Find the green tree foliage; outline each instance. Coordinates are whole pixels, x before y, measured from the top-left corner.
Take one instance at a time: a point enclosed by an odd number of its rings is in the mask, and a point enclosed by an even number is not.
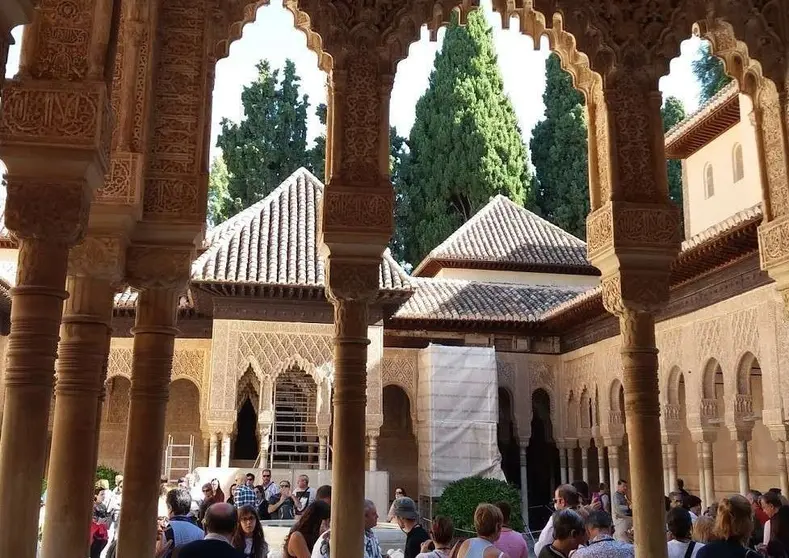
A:
[[[547,117],[533,128],[530,145],[536,177],[527,206],[566,231],[584,240],[586,232],[586,218],[590,210],[588,178],[587,134],[583,96],[573,86],[571,76],[562,69],[559,57],[552,53],[546,62],[546,87],[543,97]]]
[[[96,480],[107,480],[109,484],[110,489],[115,489],[115,480],[116,476],[120,474],[120,472],[106,465],[98,465],[96,473]]]
[[[436,509],[436,516],[445,516],[451,518],[456,529],[474,532],[475,530],[473,518],[476,507],[481,503],[495,503],[505,501],[511,505],[510,525],[514,531],[522,531],[524,526],[521,515],[521,507],[519,491],[516,487],[500,480],[477,477],[467,477],[451,483],[447,486],[441,496]]]
[[[309,107],[308,97],[300,93],[300,79],[291,60],[287,60],[281,76],[279,70],[272,71],[268,62],[264,60],[257,64],[258,78],[244,88],[241,96],[245,118],[238,124],[225,119],[221,123],[222,130],[217,141],[217,146],[221,148],[228,175],[227,197],[217,196],[221,201],[215,215],[218,220],[224,220],[255,203],[266,196],[299,167],[309,163],[307,144],[307,111]]]
[[[229,197],[228,188],[229,180],[227,168],[224,159],[221,155],[215,157],[211,165],[209,176],[208,199],[208,222],[210,226],[214,226],[226,220],[225,209],[230,206],[232,201]]]
[[[396,182],[398,203],[402,204],[398,218],[399,230],[396,235],[396,258],[415,264],[497,194],[504,194],[517,203],[523,204],[531,180],[527,164],[528,157],[511,102],[504,93],[502,79],[493,45],[491,32],[481,11],[470,13],[467,26],[460,26],[454,14],[446,33],[441,51],[437,54],[427,90],[416,105],[416,117],[408,142],[409,154]]]
[[[681,161],[677,160],[668,160],[667,165],[669,196],[671,200],[681,208],[683,203],[682,194],[682,168]],[[685,112],[684,107],[681,101],[675,97],[668,97],[665,101],[661,111],[663,122],[663,129],[664,133],[681,121],[685,118]]]
[[[307,163],[305,166],[318,178],[323,182],[325,179],[325,162],[326,140],[325,129],[324,133],[315,138],[314,146],[307,151]],[[322,103],[317,106],[316,111],[320,124],[325,127],[327,123],[327,105]]]
[[[702,41],[698,52],[697,59],[692,62],[692,69],[700,87],[699,103],[702,104],[706,103],[719,91],[731,81],[731,77],[726,74],[723,63],[721,60],[712,54],[710,44],[706,41]]]

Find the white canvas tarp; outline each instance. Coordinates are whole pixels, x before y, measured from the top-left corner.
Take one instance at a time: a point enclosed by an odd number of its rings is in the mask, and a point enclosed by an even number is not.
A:
[[[504,480],[497,443],[498,396],[497,368],[494,348],[484,347],[454,347],[432,345],[420,351],[419,359],[418,411],[419,445],[419,487],[421,495],[435,497],[441,494],[448,483],[469,476],[483,476]]]

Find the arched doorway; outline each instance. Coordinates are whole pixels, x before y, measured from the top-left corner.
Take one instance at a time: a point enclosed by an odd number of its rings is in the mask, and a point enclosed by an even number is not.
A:
[[[499,386],[498,390],[499,406],[499,413],[497,427],[497,436],[498,446],[502,461],[501,467],[506,479],[510,483],[520,487],[521,481],[519,443],[514,420],[513,402],[509,391],[505,388]]]
[[[383,423],[380,430],[378,446],[378,463],[379,469],[388,471],[390,475],[390,498],[395,487],[400,487],[406,490],[407,494],[415,497],[418,491],[418,448],[411,416],[411,403],[407,394],[402,388],[396,385],[388,385],[383,388],[382,396],[383,406]]]
[[[250,366],[239,381],[237,396],[236,436],[233,446],[232,456],[235,461],[255,462],[259,454],[258,421],[258,407],[260,388],[258,380]],[[251,465],[249,462],[242,465]]]
[[[534,525],[544,525],[551,513],[550,505],[552,501],[554,488],[559,484],[560,475],[559,464],[559,453],[555,443],[551,415],[551,397],[545,389],[536,389],[532,395],[532,405],[531,436],[527,450],[527,481],[528,500],[530,504],[529,514],[529,524]]]
[[[752,428],[750,441],[748,445],[748,459],[749,481],[750,487],[760,487],[780,485],[779,474],[777,460],[771,457],[775,452],[775,444],[768,429],[764,424],[762,417],[764,406],[764,398],[761,366],[757,358],[752,353],[748,352],[741,358],[738,369],[737,386],[737,395],[735,403],[735,409],[741,420],[745,425],[750,424]]]

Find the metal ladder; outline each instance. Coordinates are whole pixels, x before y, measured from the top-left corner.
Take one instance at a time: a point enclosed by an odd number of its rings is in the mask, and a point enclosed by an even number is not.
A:
[[[164,470],[165,472],[164,476],[171,482],[177,481],[179,477],[184,476],[192,472],[194,465],[194,435],[190,435],[189,444],[174,444],[173,435],[169,434],[165,454]],[[177,476],[173,477],[172,471],[183,472]],[[179,450],[186,450],[186,455],[181,455]],[[185,460],[187,465],[182,465]]]

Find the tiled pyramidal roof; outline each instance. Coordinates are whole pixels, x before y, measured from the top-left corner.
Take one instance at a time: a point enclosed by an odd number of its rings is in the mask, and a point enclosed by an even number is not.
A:
[[[324,263],[318,252],[318,214],[324,191],[324,185],[306,169],[300,168],[264,199],[209,231],[206,237],[206,250],[192,265],[192,278],[194,282],[323,287],[325,278]],[[391,256],[388,250],[384,253],[379,275],[380,288],[387,290],[410,290],[409,279],[405,271]]]
[[[577,268],[582,272],[596,273],[586,258],[586,244],[581,240],[501,195],[497,195],[483,208],[441,244],[430,252],[414,271],[414,275],[433,276],[437,270],[432,264],[436,262],[453,262],[454,266],[459,262],[467,262],[471,268],[480,263],[495,264],[503,268],[518,270],[548,271],[548,268]]]
[[[555,306],[569,301],[588,290],[588,287],[567,287],[494,283],[447,279],[423,278],[412,278],[415,293],[394,313],[393,320],[436,320],[454,322],[538,322],[543,314]]]

